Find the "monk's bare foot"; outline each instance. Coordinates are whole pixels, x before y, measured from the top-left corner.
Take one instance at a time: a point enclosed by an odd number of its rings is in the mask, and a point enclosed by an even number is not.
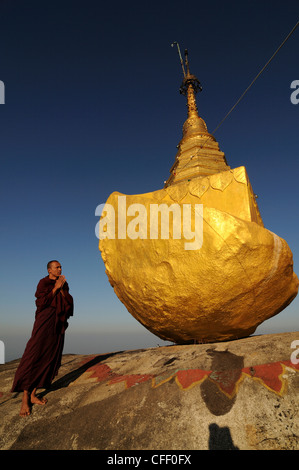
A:
[[[40,400],[37,396],[31,398],[31,402],[32,404],[45,405],[47,403],[47,399],[45,398],[41,398]]]
[[[20,413],[19,413],[21,417],[26,417],[30,415],[31,413],[29,401],[29,397],[28,392],[24,391],[23,395],[21,408]]]
[[[41,399],[36,396],[35,391],[35,389],[31,394],[31,395],[30,399],[32,404],[45,405],[47,403],[47,399],[43,397]]]

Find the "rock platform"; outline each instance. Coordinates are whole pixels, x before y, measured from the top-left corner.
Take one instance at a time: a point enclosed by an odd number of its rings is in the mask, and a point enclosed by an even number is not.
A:
[[[248,450],[299,450],[298,392],[299,378],[294,341],[299,340],[299,332],[272,335],[254,336],[234,341],[204,344],[175,345],[139,350],[132,350],[89,355],[71,354],[64,355],[59,374],[49,390],[41,390],[41,395],[49,399],[46,406],[34,405],[30,417],[20,418],[21,394],[9,393],[19,359],[0,366],[0,450],[90,450],[94,449],[109,450],[211,450],[215,449]]]

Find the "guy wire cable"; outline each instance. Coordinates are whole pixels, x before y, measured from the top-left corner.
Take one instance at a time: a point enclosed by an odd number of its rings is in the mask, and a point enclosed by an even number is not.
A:
[[[260,71],[240,97],[235,104],[222,120],[214,130],[211,134],[214,134],[226,119],[239,103],[257,79],[262,73],[270,63],[289,38],[293,33],[298,26],[299,24],[299,20],[284,40],[271,57]]]
[[[263,67],[243,93],[234,105],[224,117],[217,126],[212,132],[212,136],[215,133],[228,117],[240,102],[255,82],[262,73],[274,58],[283,46],[291,36],[299,25],[299,20],[295,25],[283,41]],[[208,137],[201,147],[201,150],[209,139],[209,138]],[[187,162],[185,166],[178,171],[181,172],[189,162]],[[199,154],[199,152],[197,152],[192,158]]]

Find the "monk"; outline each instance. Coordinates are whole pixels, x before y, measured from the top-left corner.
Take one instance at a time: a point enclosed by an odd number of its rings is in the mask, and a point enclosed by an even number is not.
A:
[[[36,299],[36,307],[35,320],[31,337],[28,342],[15,375],[11,392],[23,392],[22,405],[21,404],[20,416],[25,417],[30,415],[31,409],[31,405],[36,404],[41,405],[45,405],[47,401],[45,398],[39,399],[35,392],[39,388],[48,389],[52,381],[57,374],[60,366],[64,342],[65,331],[68,325],[67,319],[73,314],[73,299],[69,292],[69,287],[64,276],[61,275],[62,269],[61,264],[56,260],[52,260],[47,264],[48,276],[40,280],[35,293]]]

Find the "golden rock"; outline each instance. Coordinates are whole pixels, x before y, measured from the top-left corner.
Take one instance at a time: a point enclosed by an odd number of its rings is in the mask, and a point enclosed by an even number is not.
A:
[[[260,323],[282,311],[297,296],[299,280],[293,270],[292,253],[286,241],[265,228],[244,166],[231,170],[215,139],[208,131],[205,122],[198,115],[195,100],[194,84],[189,69],[184,81],[187,96],[188,118],[183,127],[183,135],[170,176],[163,189],[149,193],[137,195],[124,195],[115,191],[108,198],[100,220],[99,246],[109,280],[116,294],[136,320],[160,338],[178,343],[221,341],[243,337],[252,334]]]

